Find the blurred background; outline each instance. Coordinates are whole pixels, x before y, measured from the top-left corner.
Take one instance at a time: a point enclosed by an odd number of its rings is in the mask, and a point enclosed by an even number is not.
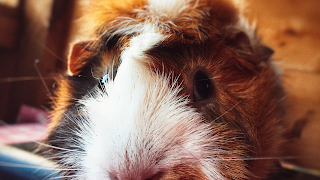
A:
[[[303,167],[320,170],[320,10],[320,0],[314,0],[247,0],[248,4],[248,9],[246,13],[251,22],[256,22],[257,26],[257,31],[263,42],[276,51],[273,57],[282,72],[283,85],[287,94],[288,108],[288,120],[287,124],[292,130],[293,134],[291,134],[294,140],[290,144],[287,154],[296,158],[291,161]]]
[[[51,95],[55,87],[54,79],[57,75],[65,72],[67,68],[67,59],[69,43],[75,40],[85,38],[85,34],[81,34],[81,25],[77,21],[83,11],[88,5],[88,0],[0,0],[0,123],[4,128],[12,124],[35,123],[45,123],[46,111],[50,110]],[[296,157],[292,162],[304,168],[320,170],[320,9],[320,0],[247,0],[248,6],[245,13],[251,23],[256,23],[257,31],[263,42],[275,50],[274,61],[280,68],[284,85],[287,92],[288,106],[288,120],[287,125],[294,130],[294,140],[289,148],[288,154]],[[0,128],[0,140],[1,134],[4,130]]]
[[[50,97],[41,80],[37,68],[42,75],[50,91],[54,83],[53,79],[56,74],[61,73],[66,70],[67,60],[66,55],[67,53],[69,32],[74,4],[74,0],[4,0],[0,0],[0,94],[0,119],[6,123],[11,124],[17,122],[19,111],[22,105],[27,105],[38,108],[47,109]],[[35,59],[39,59],[39,63],[35,64]]]

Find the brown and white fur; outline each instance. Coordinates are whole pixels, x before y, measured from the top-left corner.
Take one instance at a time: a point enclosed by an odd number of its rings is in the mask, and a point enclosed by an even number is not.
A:
[[[52,114],[53,122],[46,141],[52,148],[48,150],[53,158],[61,167],[61,175],[66,179],[149,180],[198,179],[266,179],[270,173],[274,172],[283,140],[281,122],[284,115],[281,102],[283,97],[278,75],[269,59],[273,51],[260,44],[258,37],[241,14],[243,6],[240,0],[126,0],[120,1],[100,0],[95,2],[94,10],[87,15],[85,27],[89,26],[94,34],[88,41],[77,42],[72,47],[69,60],[69,75],[64,77],[60,81]],[[101,80],[107,76],[109,80]]]

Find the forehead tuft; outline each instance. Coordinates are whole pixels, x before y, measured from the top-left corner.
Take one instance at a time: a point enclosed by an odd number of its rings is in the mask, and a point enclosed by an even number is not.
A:
[[[145,27],[151,24],[157,28],[160,33],[172,36],[177,39],[184,41],[198,42],[214,38],[211,34],[219,34],[221,30],[228,26],[237,24],[238,20],[238,12],[234,6],[238,4],[231,0],[146,0],[142,1],[134,0],[98,0],[93,2],[93,10],[87,13],[87,18],[83,18],[85,24],[91,24],[87,31],[96,33],[92,36],[108,40],[112,37],[126,37],[121,41],[125,41],[138,34],[145,31]]]
[[[161,16],[165,16],[171,19],[175,19],[179,17],[179,16],[183,11],[191,6],[190,2],[192,1],[190,0],[184,0],[186,1],[178,0],[148,0],[149,9],[152,15]]]

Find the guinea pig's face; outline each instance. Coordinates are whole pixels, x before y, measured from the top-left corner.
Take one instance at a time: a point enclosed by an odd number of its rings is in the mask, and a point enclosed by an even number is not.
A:
[[[272,51],[259,43],[255,35],[241,15],[234,2],[217,0],[189,1],[176,0],[164,1],[150,0],[148,1],[126,1],[126,5],[117,2],[101,1],[97,10],[88,15],[97,36],[87,41],[75,43],[72,48],[69,59],[69,76],[61,79],[54,110],[52,114],[53,121],[51,131],[46,140],[51,147],[50,151],[52,158],[62,167],[61,175],[67,179],[152,180],[162,179],[166,180],[181,179],[264,179],[273,169],[278,156],[282,137],[280,129],[282,91],[279,85],[278,78],[269,62]]]

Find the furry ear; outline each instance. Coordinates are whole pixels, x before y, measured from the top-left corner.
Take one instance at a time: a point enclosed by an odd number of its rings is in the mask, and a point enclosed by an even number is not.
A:
[[[256,46],[255,50],[258,56],[261,61],[268,61],[273,54],[275,52],[272,49],[266,46],[262,45],[261,45],[257,47]]]
[[[228,29],[226,32],[224,40],[226,44],[227,45],[232,47],[238,51],[239,53],[247,55],[253,55],[257,58],[250,60],[257,64],[267,61],[273,54],[274,51],[268,47],[260,44],[256,45],[253,46],[250,39],[246,33],[240,30],[236,29]]]
[[[96,45],[98,40],[92,40],[88,41],[84,41],[73,43],[69,54],[68,67],[69,73],[72,75],[77,75],[80,73],[80,69],[84,66],[86,65],[87,61],[85,61],[85,60],[94,56],[95,52],[95,45]]]
[[[252,46],[249,38],[247,34],[244,32],[240,30],[236,29],[229,29],[225,31],[227,32],[226,33],[224,39],[226,45],[230,46],[245,53],[253,53],[254,51],[253,47]]]

